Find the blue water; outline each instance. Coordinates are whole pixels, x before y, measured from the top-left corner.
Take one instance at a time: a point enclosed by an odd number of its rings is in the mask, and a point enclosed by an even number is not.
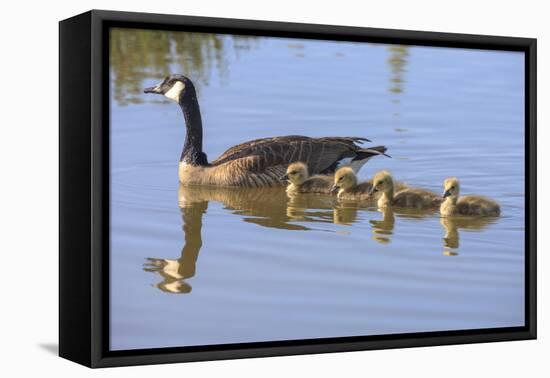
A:
[[[524,82],[522,53],[423,47],[391,48],[387,45],[266,38],[255,38],[243,49],[229,36],[220,36],[224,48],[210,55],[206,68],[181,67],[179,61],[188,62],[186,50],[161,53],[144,49],[139,54],[121,53],[121,60],[112,61],[112,78],[122,78],[137,62],[165,60],[169,63],[156,69],[134,69],[135,79],[126,88],[113,79],[112,92],[119,90],[120,98],[111,102],[111,346],[112,350],[395,333],[519,326],[524,325]],[[389,169],[398,180],[441,192],[444,177],[459,176],[463,193],[488,195],[501,203],[503,215],[497,219],[441,221],[437,213],[385,214],[365,205],[322,196],[287,197],[283,190],[236,190],[209,188],[178,188],[177,165],[185,130],[178,105],[139,92],[139,88],[155,84],[170,71],[183,73],[196,81],[203,118],[205,151],[212,161],[228,147],[254,138],[292,134],[315,136],[362,136],[387,146],[391,158],[374,158],[361,170],[361,180],[381,169]]]

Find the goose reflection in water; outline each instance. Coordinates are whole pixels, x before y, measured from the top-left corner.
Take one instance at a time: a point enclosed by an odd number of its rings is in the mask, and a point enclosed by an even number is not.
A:
[[[149,257],[142,268],[146,271],[159,274],[163,280],[153,286],[167,293],[191,293],[192,287],[186,280],[193,277],[196,271],[196,264],[202,244],[202,219],[207,210],[210,201],[222,203],[225,210],[232,214],[238,215],[242,221],[264,227],[298,231],[312,230],[299,222],[315,223],[332,223],[334,202],[333,197],[313,195],[287,196],[284,188],[228,188],[209,186],[186,186],[180,185],[178,193],[178,201],[182,218],[185,243],[181,251],[181,255],[178,259],[158,258]]]
[[[460,234],[458,229],[462,229],[470,231],[480,231],[497,221],[498,217],[441,217],[440,222],[445,232],[443,239],[443,254],[447,256],[457,256],[458,254]]]
[[[148,272],[153,272],[157,273],[162,277],[162,281],[153,286],[167,293],[191,293],[192,287],[184,280],[194,276],[199,252],[202,245],[202,218],[208,207],[208,201],[196,201],[190,206],[180,207],[183,223],[183,229],[185,241],[179,259],[147,258],[143,269]]]
[[[148,257],[143,268],[147,272],[156,273],[163,279],[153,286],[167,293],[190,293],[193,287],[185,281],[195,276],[197,262],[202,244],[202,219],[211,201],[223,204],[224,210],[230,214],[238,215],[238,219],[258,226],[295,231],[307,231],[311,230],[333,232],[329,227],[323,229],[322,224],[351,225],[359,220],[359,215],[362,210],[373,210],[360,201],[336,201],[334,197],[314,194],[287,195],[284,188],[228,188],[209,186],[179,186],[178,201],[183,222],[184,242],[180,257],[176,259]],[[372,239],[383,244],[390,243],[397,217],[407,219],[420,219],[433,216],[437,213],[432,210],[400,209],[387,208],[381,211],[382,218],[369,220],[372,230]],[[458,229],[479,230],[494,222],[493,218],[452,218],[441,218],[441,223],[446,231],[444,239],[445,254],[456,256],[458,247]],[[312,223],[320,226],[313,229]]]

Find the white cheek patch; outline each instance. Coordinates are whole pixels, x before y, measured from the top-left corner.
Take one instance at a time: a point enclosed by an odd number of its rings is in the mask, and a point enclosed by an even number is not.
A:
[[[175,260],[165,259],[166,265],[163,269],[164,272],[169,276],[173,278],[180,279],[184,277],[180,275],[178,269],[179,271],[180,264]]]
[[[184,90],[185,86],[182,82],[178,81],[172,86],[172,88],[164,94],[166,97],[176,102],[179,102],[180,95],[183,90]]]

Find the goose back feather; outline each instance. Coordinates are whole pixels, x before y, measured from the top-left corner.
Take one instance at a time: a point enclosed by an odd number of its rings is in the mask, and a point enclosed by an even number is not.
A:
[[[279,186],[285,183],[281,178],[285,173],[289,164],[300,161],[306,164],[311,175],[321,174],[331,174],[339,164],[356,159],[362,161],[378,155],[384,155],[386,150],[385,146],[379,146],[368,148],[361,148],[357,143],[362,143],[366,138],[342,137],[314,138],[302,136],[285,136],[281,137],[265,138],[245,143],[232,147],[207,166],[194,165],[180,162],[180,182],[189,184],[217,185],[251,187]]]

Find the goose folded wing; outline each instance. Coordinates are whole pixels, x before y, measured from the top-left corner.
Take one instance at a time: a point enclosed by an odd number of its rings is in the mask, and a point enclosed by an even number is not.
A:
[[[277,172],[292,162],[301,161],[307,164],[311,174],[319,173],[343,158],[355,156],[359,146],[355,144],[368,140],[364,138],[342,137],[312,138],[301,136],[287,136],[285,137],[265,138],[252,141],[235,146],[226,151],[211,164],[214,166],[229,163],[240,165],[248,171],[259,173],[276,168]]]

